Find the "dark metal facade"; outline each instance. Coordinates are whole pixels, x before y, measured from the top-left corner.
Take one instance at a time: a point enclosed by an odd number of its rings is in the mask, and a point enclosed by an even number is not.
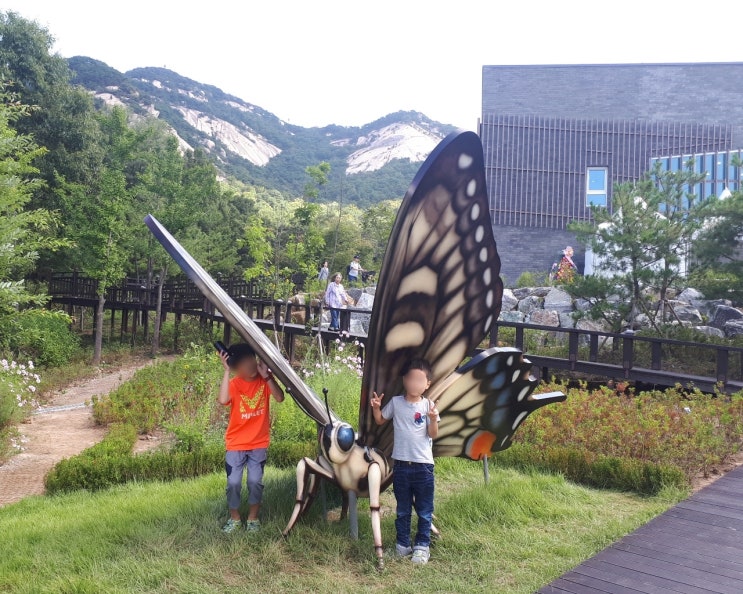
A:
[[[732,129],[730,125],[615,119],[580,119],[489,113],[484,113],[481,128],[491,209],[495,226],[507,226],[564,229],[570,221],[587,219],[590,214],[586,199],[587,167],[605,167],[608,173],[609,208],[611,203],[611,184],[639,178],[648,169],[651,157],[675,154],[720,151],[732,148]]]

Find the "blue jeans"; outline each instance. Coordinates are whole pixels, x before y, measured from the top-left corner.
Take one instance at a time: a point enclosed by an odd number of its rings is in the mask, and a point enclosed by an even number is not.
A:
[[[240,451],[227,451],[225,458],[225,467],[227,478],[226,494],[229,508],[236,509],[240,508],[242,479],[247,468],[247,485],[249,492],[248,503],[252,505],[261,503],[264,486],[263,481],[264,468],[267,458],[267,448],[261,448],[252,450]]]
[[[413,506],[418,516],[417,532],[414,542],[415,546],[429,547],[431,525],[434,506],[434,464],[395,462],[393,478],[394,493],[397,501],[397,515],[395,523],[397,534],[397,544],[406,547],[410,546],[410,539],[412,510]]]
[[[335,329],[340,329],[340,310],[335,308],[331,308],[330,311],[331,320],[330,324],[330,328]]]

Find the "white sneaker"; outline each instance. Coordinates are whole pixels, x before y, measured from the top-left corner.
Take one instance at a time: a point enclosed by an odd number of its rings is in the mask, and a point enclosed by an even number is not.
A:
[[[429,561],[430,553],[428,547],[419,547],[414,547],[411,562],[417,564],[425,564]]]
[[[413,551],[412,547],[408,546],[403,546],[399,544],[396,544],[396,552],[397,556],[402,557],[409,557],[413,552]]]

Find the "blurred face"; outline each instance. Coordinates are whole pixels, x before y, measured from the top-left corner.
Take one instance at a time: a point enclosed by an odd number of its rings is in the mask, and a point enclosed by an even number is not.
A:
[[[425,372],[418,369],[410,369],[403,377],[403,383],[406,394],[413,396],[421,396],[430,385],[430,382]]]
[[[574,253],[574,251],[572,247],[568,247],[565,252],[569,257],[572,257]]]
[[[342,279],[341,275],[339,274],[334,277],[334,281],[337,283],[340,283]]]
[[[240,360],[233,368],[234,374],[242,378],[247,379],[254,378],[257,374],[257,360],[255,356],[248,356]]]

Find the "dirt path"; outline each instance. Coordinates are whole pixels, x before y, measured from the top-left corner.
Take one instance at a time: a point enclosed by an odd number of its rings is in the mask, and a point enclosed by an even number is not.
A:
[[[0,466],[0,506],[15,502],[27,496],[44,493],[44,477],[59,460],[76,454],[100,441],[107,430],[94,424],[90,407],[85,404],[94,396],[107,394],[129,378],[139,369],[154,362],[147,361],[113,371],[100,373],[95,377],[69,387],[53,395],[48,404],[42,407],[25,423],[18,428],[26,440],[24,451],[13,457],[4,465]],[[157,445],[157,439],[137,442],[135,450],[141,451]]]

